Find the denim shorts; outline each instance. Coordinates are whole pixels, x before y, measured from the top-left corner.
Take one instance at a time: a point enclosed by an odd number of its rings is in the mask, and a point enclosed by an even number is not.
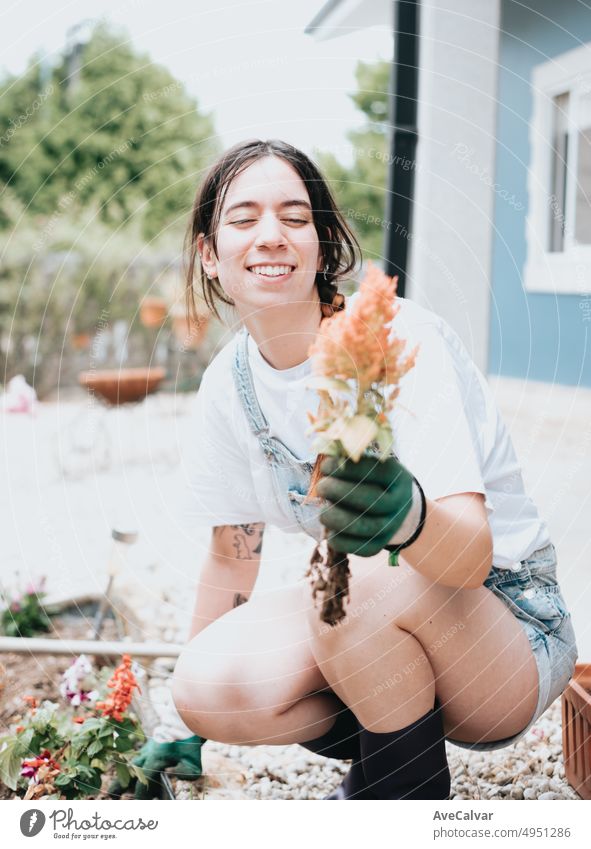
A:
[[[508,746],[523,736],[563,691],[573,674],[578,652],[570,614],[557,581],[556,568],[556,549],[550,542],[546,547],[538,550],[521,562],[521,568],[517,571],[493,567],[484,583],[511,611],[521,623],[529,640],[537,665],[539,677],[539,692],[537,705],[531,720],[523,730],[512,737],[488,742],[462,742],[447,738],[448,742],[463,748],[486,751]]]

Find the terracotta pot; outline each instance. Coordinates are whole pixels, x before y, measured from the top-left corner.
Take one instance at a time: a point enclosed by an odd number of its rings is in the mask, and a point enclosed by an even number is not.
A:
[[[163,298],[155,297],[147,297],[143,299],[140,308],[140,320],[145,327],[153,328],[162,326],[166,318],[168,309],[167,303]]]
[[[86,332],[78,333],[72,335],[71,340],[72,347],[76,350],[86,350],[90,347],[91,341],[91,334]]]
[[[79,374],[79,383],[90,391],[95,392],[111,405],[118,405],[140,401],[147,395],[155,391],[166,375],[165,369],[160,367],[154,368],[134,368],[84,372]]]
[[[209,316],[205,315],[201,315],[196,318],[188,319],[184,311],[173,314],[173,332],[176,340],[180,348],[187,350],[193,350],[198,349],[206,337],[209,324]]]
[[[577,664],[572,678],[562,695],[562,720],[564,763],[567,781],[579,794],[583,799],[591,800],[591,664]]]

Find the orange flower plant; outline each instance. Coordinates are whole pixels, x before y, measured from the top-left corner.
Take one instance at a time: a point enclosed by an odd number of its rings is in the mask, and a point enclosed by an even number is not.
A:
[[[372,263],[368,263],[368,268],[360,287],[358,295],[352,305],[322,321],[318,334],[309,351],[313,375],[309,385],[316,389],[320,398],[317,414],[307,413],[312,427],[308,430],[318,434],[313,446],[318,453],[306,501],[315,496],[315,488],[320,476],[320,466],[325,456],[330,455],[357,462],[372,447],[381,461],[390,456],[393,444],[393,433],[388,415],[392,410],[400,391],[399,381],[415,364],[418,346],[403,358],[406,343],[393,332],[392,323],[401,308],[396,299],[397,279],[388,276]],[[328,546],[325,562],[318,545],[312,556],[310,574],[314,580],[314,596],[318,590],[324,592],[322,620],[333,625],[345,616],[342,604],[348,593],[348,558]]]
[[[394,440],[388,417],[399,394],[399,381],[415,365],[418,346],[405,358],[401,356],[407,343],[393,333],[391,325],[401,306],[396,302],[397,278],[390,278],[372,263],[368,263],[368,270],[362,282],[355,302],[348,308],[323,321],[316,339],[309,351],[312,361],[313,378],[310,382],[320,396],[317,414],[308,413],[312,431],[319,434],[314,446],[322,455],[349,457],[356,463],[371,443],[377,445],[381,460],[389,456]]]
[[[102,716],[111,718],[118,722],[123,722],[125,712],[131,703],[135,687],[141,691],[132,670],[132,659],[127,653],[122,656],[122,662],[115,670],[107,685],[112,691],[106,700],[96,703],[96,709],[100,711]]]

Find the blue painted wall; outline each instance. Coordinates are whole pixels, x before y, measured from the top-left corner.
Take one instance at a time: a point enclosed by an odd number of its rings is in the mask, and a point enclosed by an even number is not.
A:
[[[522,282],[526,254],[527,168],[530,163],[528,128],[532,113],[531,76],[534,67],[561,53],[591,41],[591,9],[576,0],[536,0],[518,4],[508,0],[503,0],[502,8],[499,70],[496,183],[515,197],[511,204],[497,195],[495,202],[495,234],[493,248],[489,366],[489,373],[571,385],[591,386],[591,295],[562,295],[525,293]]]

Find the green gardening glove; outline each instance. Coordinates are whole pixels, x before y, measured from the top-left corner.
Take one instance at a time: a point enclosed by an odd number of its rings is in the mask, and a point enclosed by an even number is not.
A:
[[[375,555],[388,544],[401,543],[412,536],[420,522],[421,509],[420,488],[413,476],[394,456],[381,461],[374,457],[363,457],[357,462],[347,459],[328,457],[321,464],[320,470],[323,476],[316,486],[317,494],[332,503],[324,509],[320,517],[322,523],[329,530],[328,543],[337,551],[368,557]],[[402,529],[404,539],[391,539]]]
[[[176,742],[160,743],[150,739],[142,748],[133,763],[142,769],[147,780],[147,785],[133,776],[130,783],[125,789],[118,781],[113,782],[109,788],[109,796],[119,796],[124,792],[133,792],[135,786],[135,799],[143,799],[162,798],[163,792],[161,777],[162,772],[172,766],[168,774],[182,780],[194,780],[202,775],[201,748],[206,740],[197,735]]]

